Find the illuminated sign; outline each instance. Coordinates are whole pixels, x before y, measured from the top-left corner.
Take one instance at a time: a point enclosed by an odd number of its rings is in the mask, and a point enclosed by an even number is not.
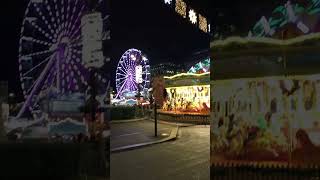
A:
[[[135,68],[136,72],[136,78],[135,76],[136,80],[136,84],[137,83],[139,84],[143,82],[142,73],[142,66],[140,65],[135,67],[136,69]]]

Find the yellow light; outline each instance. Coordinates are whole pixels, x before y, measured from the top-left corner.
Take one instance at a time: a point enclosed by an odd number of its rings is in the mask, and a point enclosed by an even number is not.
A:
[[[206,73],[199,74],[189,73],[183,73],[172,76],[164,76],[164,79],[172,79],[184,76],[190,76],[199,77],[204,76],[210,74],[210,72],[206,72]]]
[[[182,17],[186,18],[186,8],[187,10],[186,5],[186,3],[182,0],[176,0],[176,5],[175,9],[177,13],[181,15]]]
[[[202,31],[207,32],[208,32],[208,28],[207,19],[203,16],[200,14],[199,15],[199,27]]]
[[[175,87],[165,88],[169,90],[172,89],[183,90],[189,88],[196,88],[201,87],[206,88],[210,88],[210,85],[197,85],[193,86],[181,86]]]
[[[168,136],[168,134],[166,133],[162,133],[161,136]]]
[[[320,39],[320,33],[312,33],[314,34],[303,35],[305,36],[300,36],[295,38],[283,40],[271,38],[261,37],[242,37],[236,36],[230,37],[224,40],[219,40],[211,42],[210,45],[211,48],[222,46],[225,46],[234,43],[239,43],[243,44],[250,43],[264,43],[272,45],[276,45],[285,46],[291,45],[309,40],[316,39]]]

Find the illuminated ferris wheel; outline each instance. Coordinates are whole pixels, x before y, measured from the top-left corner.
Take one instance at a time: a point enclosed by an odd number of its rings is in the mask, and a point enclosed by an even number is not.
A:
[[[21,31],[19,51],[19,65],[21,85],[25,99],[25,102],[18,115],[19,118],[25,111],[34,111],[39,109],[39,97],[45,92],[53,90],[55,94],[62,94],[83,93],[87,91],[90,72],[89,68],[83,59],[83,38],[85,37],[82,30],[93,25],[85,24],[83,20],[88,10],[88,6],[85,0],[31,0],[27,7],[22,25]],[[106,79],[96,73],[95,77],[103,83],[106,83]]]
[[[142,91],[142,95],[146,95],[147,92],[150,86],[150,68],[149,61],[146,56],[144,56],[140,50],[134,49],[129,49],[124,53],[119,61],[116,72],[116,84],[117,94],[116,98],[122,98],[127,94],[134,94]]]

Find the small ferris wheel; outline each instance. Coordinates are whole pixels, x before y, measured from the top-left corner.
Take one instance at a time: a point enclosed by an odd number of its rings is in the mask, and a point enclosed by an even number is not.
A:
[[[126,94],[133,94],[142,92],[142,95],[146,95],[150,86],[150,68],[149,61],[145,55],[143,55],[141,51],[136,49],[129,49],[124,53],[119,61],[116,72],[116,85],[117,93],[116,97],[117,99],[125,97]]]

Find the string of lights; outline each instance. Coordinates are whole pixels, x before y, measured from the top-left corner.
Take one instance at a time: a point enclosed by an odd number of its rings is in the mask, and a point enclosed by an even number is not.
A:
[[[200,30],[206,33],[211,33],[211,26],[206,17],[197,12],[189,6],[187,4],[184,0],[164,0],[164,3],[169,6],[174,6],[175,12],[181,16],[185,19],[187,18],[191,24],[196,25],[197,25]]]

